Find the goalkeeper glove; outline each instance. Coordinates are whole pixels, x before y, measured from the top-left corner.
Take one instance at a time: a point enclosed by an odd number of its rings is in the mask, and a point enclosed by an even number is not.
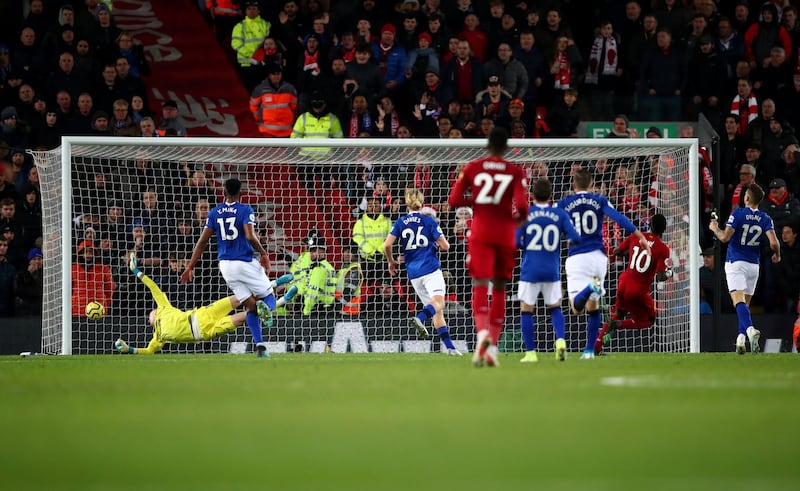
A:
[[[135,349],[130,348],[130,347],[125,341],[120,338],[115,342],[115,347],[120,353],[127,354],[133,354],[135,353]]]
[[[138,277],[136,278],[140,278],[144,275],[143,274],[138,268],[138,263],[136,259],[135,253],[130,253],[129,267],[132,272]]]

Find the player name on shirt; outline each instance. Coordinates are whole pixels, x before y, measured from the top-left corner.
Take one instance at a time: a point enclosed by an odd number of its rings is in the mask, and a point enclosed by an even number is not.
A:
[[[541,209],[536,209],[533,211],[529,212],[528,216],[528,220],[532,220],[536,218],[543,217],[551,219],[555,222],[559,222],[561,217],[557,214],[547,210]]]
[[[487,161],[482,164],[483,169],[488,170],[505,170],[506,168],[506,164],[504,163]]]
[[[404,225],[408,225],[410,223],[422,223],[421,217],[417,216],[408,216],[402,220]]]
[[[236,213],[236,208],[232,207],[222,207],[218,210],[219,212],[220,213]]]
[[[761,221],[762,217],[758,215],[754,214],[747,214],[745,218],[748,220],[753,220],[759,222]]]
[[[567,204],[564,208],[568,212],[581,205],[588,205],[600,210],[601,206],[600,203],[595,199],[591,197],[582,195],[577,195],[579,196]]]

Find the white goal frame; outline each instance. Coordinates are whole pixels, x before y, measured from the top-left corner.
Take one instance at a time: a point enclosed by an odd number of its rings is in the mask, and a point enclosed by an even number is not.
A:
[[[61,355],[72,355],[72,326],[71,303],[72,289],[71,272],[72,228],[72,187],[73,169],[71,164],[73,145],[92,145],[108,147],[129,147],[133,146],[160,147],[168,146],[230,148],[233,140],[229,138],[152,138],[135,140],[125,137],[62,137],[61,153],[61,191],[61,225],[60,244],[49,244],[52,250],[60,250],[63,255],[61,275],[62,297],[61,312],[62,324]],[[517,139],[509,140],[510,146],[526,149],[555,148],[628,148],[643,149],[659,147],[670,147],[687,151],[689,160],[689,202],[695,204],[699,202],[698,173],[698,142],[696,138],[686,139],[668,138],[664,139]],[[329,139],[319,140],[297,139],[236,139],[236,147],[282,147],[291,148],[321,146],[329,148],[363,148],[367,143],[371,148],[386,149],[401,149],[430,148],[432,143],[441,140],[421,139]],[[690,295],[689,329],[689,351],[696,354],[700,351],[699,280],[699,268],[700,212],[698,206],[689,206],[689,250],[688,267]],[[486,141],[482,139],[454,139],[446,141],[446,148],[468,148],[479,149],[485,147]],[[48,196],[43,196],[43,202],[49,200]]]

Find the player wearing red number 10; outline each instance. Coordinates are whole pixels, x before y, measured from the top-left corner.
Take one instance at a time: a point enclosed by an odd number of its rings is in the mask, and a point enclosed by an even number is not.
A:
[[[505,312],[505,285],[511,278],[517,255],[516,244],[516,228],[527,216],[528,205],[526,176],[522,168],[502,158],[508,147],[508,134],[503,128],[496,128],[489,134],[487,148],[490,156],[470,162],[459,175],[451,191],[448,201],[451,207],[470,206],[474,211],[471,233],[468,245],[467,267],[473,280],[472,299],[473,313],[477,334],[477,344],[472,364],[494,366],[498,364],[497,343],[503,328]],[[490,305],[488,291],[490,281],[492,285],[492,300]]]
[[[630,235],[613,251],[616,256],[629,255],[628,266],[620,276],[619,280],[614,314],[609,322],[602,329],[595,343],[595,353],[599,354],[602,349],[604,335],[618,329],[641,329],[651,327],[655,320],[656,312],[651,290],[653,279],[662,282],[673,275],[668,266],[670,251],[661,239],[667,225],[666,217],[657,213],[651,220],[651,232],[643,233],[652,251],[648,253],[640,244],[634,235]],[[630,313],[630,318],[624,318]]]
[[[650,253],[650,247],[644,236],[628,218],[613,208],[606,197],[589,192],[593,181],[591,173],[587,169],[581,168],[573,172],[572,183],[575,195],[566,197],[560,200],[557,206],[567,212],[581,237],[580,243],[570,245],[565,266],[567,278],[567,289],[573,312],[580,315],[585,309],[588,315],[587,326],[587,340],[581,359],[593,359],[595,355],[595,342],[603,320],[599,308],[599,299],[604,293],[603,283],[607,272],[608,260],[605,250],[602,233],[604,221],[607,216],[637,238],[641,247]]]

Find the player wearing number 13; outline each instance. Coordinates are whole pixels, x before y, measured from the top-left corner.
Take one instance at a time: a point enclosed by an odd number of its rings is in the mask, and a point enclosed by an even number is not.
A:
[[[764,195],[764,191],[756,184],[750,184],[745,194],[745,207],[736,209],[730,215],[724,230],[719,227],[716,218],[710,222],[709,228],[721,242],[728,244],[725,269],[730,295],[738,316],[738,333],[734,350],[741,355],[745,353],[745,335],[749,339],[752,353],[757,353],[760,348],[759,343],[760,331],[754,328],[750,313],[749,304],[757,284],[759,273],[760,248],[765,236],[768,240],[773,254],[771,259],[773,263],[780,262],[780,246],[775,233],[771,217],[757,208]]]
[[[474,365],[481,366],[485,363],[490,366],[497,365],[497,342],[503,329],[505,313],[505,283],[511,279],[517,256],[516,243],[516,227],[527,216],[528,202],[526,177],[522,168],[503,159],[508,146],[508,133],[502,128],[496,128],[489,134],[487,148],[490,156],[470,162],[459,175],[451,191],[448,201],[451,207],[470,206],[474,211],[473,220],[468,246],[467,266],[473,281],[472,301],[474,318],[477,334],[477,346],[473,360]],[[488,296],[488,289],[490,281],[493,289],[491,305]]]
[[[224,182],[224,202],[210,211],[207,221],[186,268],[181,277],[181,282],[186,283],[192,279],[193,270],[212,235],[216,234],[220,272],[231,290],[247,311],[246,322],[256,345],[256,354],[261,357],[268,356],[261,332],[262,322],[268,327],[271,323],[271,312],[278,306],[268,275],[270,264],[266,251],[260,243],[254,231],[255,215],[253,209],[249,206],[238,202],[241,192],[241,182],[234,177]],[[254,249],[260,253],[260,264],[254,260]]]

